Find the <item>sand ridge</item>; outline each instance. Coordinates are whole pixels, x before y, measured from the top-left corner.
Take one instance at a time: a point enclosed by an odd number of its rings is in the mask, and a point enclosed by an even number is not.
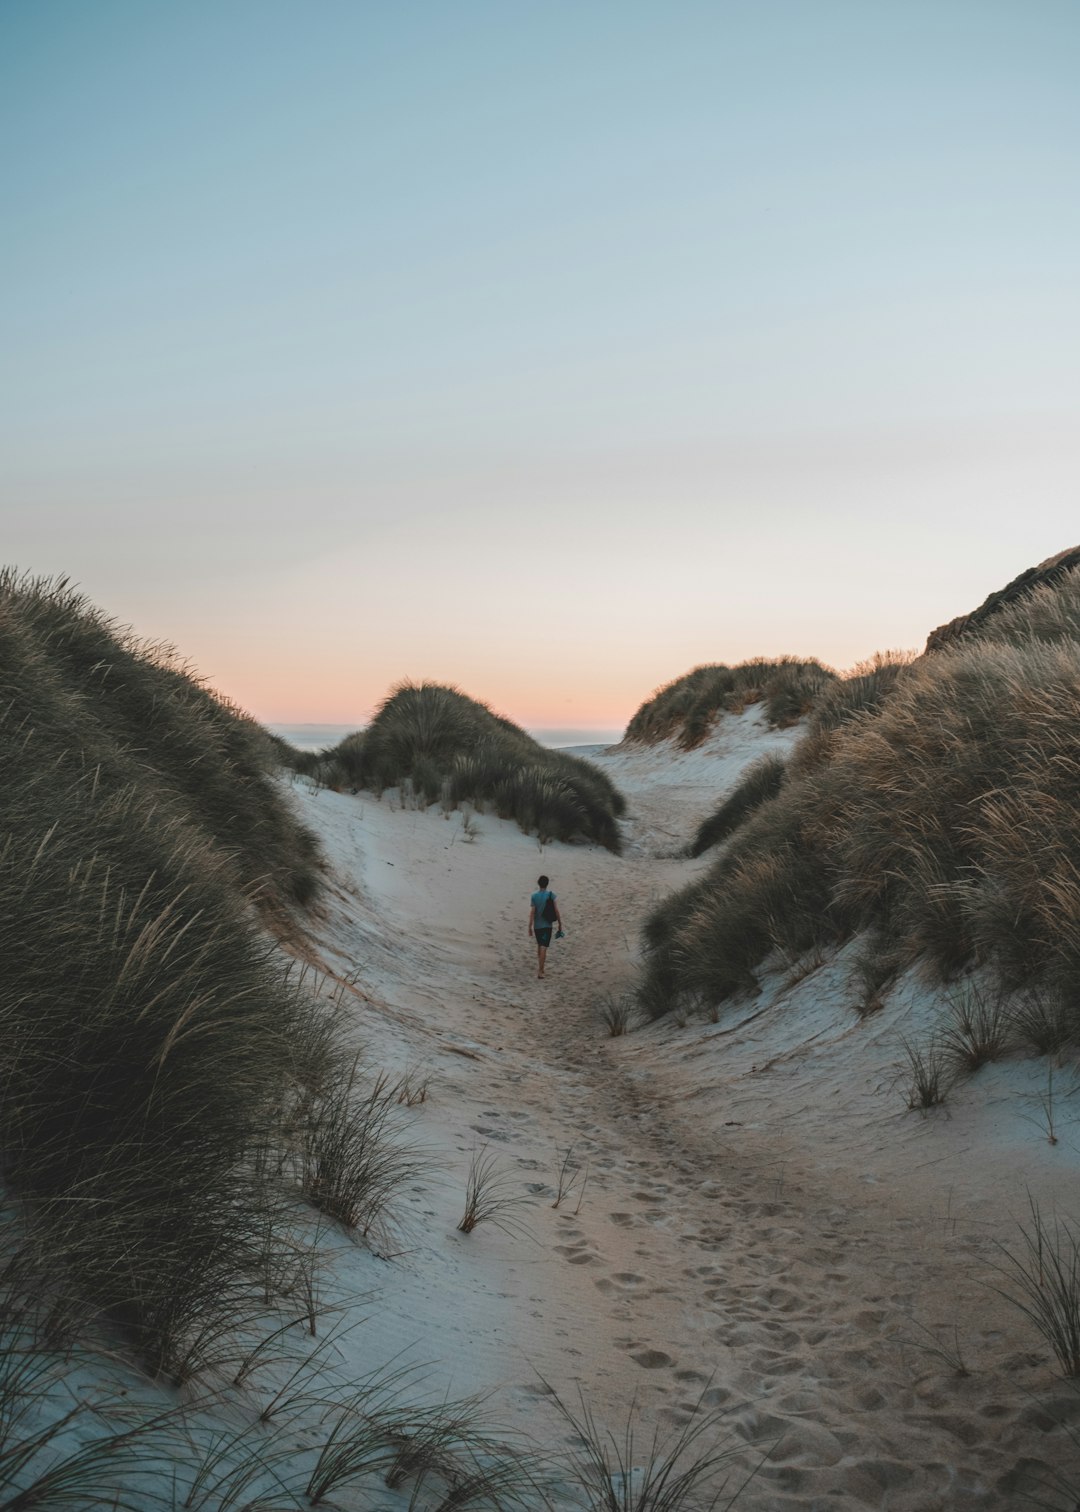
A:
[[[486,815],[477,818],[478,840],[469,842],[459,815],[403,808],[394,796],[297,795],[333,855],[338,886],[318,931],[318,947],[339,977],[352,972],[357,1026],[374,1064],[423,1066],[433,1088],[416,1121],[440,1168],[433,1184],[410,1199],[410,1242],[381,1281],[380,1317],[365,1333],[369,1351],[412,1337],[455,1390],[492,1389],[502,1414],[553,1440],[567,1429],[545,1400],[544,1380],[571,1402],[579,1383],[597,1416],[618,1431],[632,1403],[648,1423],[684,1423],[699,1400],[723,1408],[746,1467],[768,1455],[737,1505],[751,1509],[884,1507],[900,1512],[1013,1507],[1029,1479],[1051,1474],[1071,1450],[1063,1424],[1080,1422],[1080,1399],[1054,1377],[1041,1339],[986,1283],[1027,1189],[1048,1201],[1075,1184],[1078,1151],[1072,1132],[1053,1150],[1033,1127],[996,1161],[976,1094],[951,1119],[928,1120],[906,1112],[892,1082],[896,1025],[926,1010],[926,994],[913,985],[864,1034],[847,1003],[842,959],[792,986],[780,970],[753,1002],[732,1005],[718,1023],[655,1024],[622,1039],[607,1039],[595,1016],[599,996],[631,987],[638,962],[637,926],[652,901],[703,865],[671,856],[746,761],[776,742],[751,709],[710,753],[628,752],[600,758],[630,797],[627,854],[536,842]],[[465,1175],[476,1149],[494,1150],[527,1232],[455,1233]],[[537,983],[525,927],[529,891],[539,870],[549,873],[569,930]],[[557,1160],[570,1148],[579,1186],[554,1209]],[[946,1358],[959,1349],[967,1375]]]

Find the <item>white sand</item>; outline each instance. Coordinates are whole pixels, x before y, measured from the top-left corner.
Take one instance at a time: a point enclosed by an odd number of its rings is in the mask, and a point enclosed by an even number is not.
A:
[[[554,1444],[567,1436],[537,1383],[540,1375],[572,1402],[579,1382],[598,1418],[619,1432],[634,1401],[647,1423],[681,1423],[707,1383],[707,1402],[729,1406],[731,1431],[753,1451],[776,1446],[738,1505],[750,1509],[884,1507],[900,1512],[1016,1507],[1019,1468],[1051,1467],[1074,1453],[1057,1421],[1080,1422],[1080,1397],[1059,1383],[1041,1338],[994,1290],[998,1240],[1015,1244],[1030,1192],[1047,1211],[1076,1212],[1080,1145],[1075,1076],[1057,1072],[1055,1146],[1039,1125],[1047,1062],[1019,1061],[984,1069],[928,1117],[905,1110],[899,1036],[926,1034],[942,1002],[906,979],[868,1021],[853,1013],[847,952],[797,983],[778,968],[755,999],[729,1005],[717,1022],[659,1023],[611,1040],[595,1020],[597,999],[632,987],[638,967],[638,928],[651,903],[707,865],[673,857],[747,761],[794,738],[766,730],[751,709],[693,754],[669,749],[588,751],[628,793],[627,854],[538,842],[486,815],[469,844],[459,816],[402,809],[394,800],[297,791],[298,803],[334,860],[336,887],[316,932],[320,962],[339,976],[356,970],[355,1022],[374,1066],[422,1066],[433,1086],[414,1123],[434,1162],[423,1192],[406,1193],[397,1258],[376,1270],[381,1296],[356,1344],[368,1364],[409,1344],[430,1380],[458,1392],[493,1390],[496,1416]],[[508,1235],[489,1225],[457,1234],[471,1154],[485,1145],[497,1153],[529,1235]],[[528,896],[538,872],[549,873],[569,930],[538,983],[526,930]],[[589,1168],[585,1194],[552,1209],[555,1159],[569,1148]],[[340,1273],[344,1290],[371,1285],[373,1261],[353,1249]],[[959,1376],[931,1347],[958,1345],[971,1374]]]
[[[1079,1211],[1080,1104],[1071,1072],[1056,1074],[1057,1145],[1040,1125],[1046,1061],[1016,1061],[983,1070],[929,1117],[907,1111],[899,1069],[901,1033],[926,1036],[942,1002],[908,979],[868,1021],[853,1013],[847,951],[806,976],[778,967],[753,1000],[730,1003],[716,1021],[660,1022],[611,1040],[595,1018],[598,999],[633,987],[639,967],[638,928],[651,903],[708,865],[674,855],[749,759],[795,738],[767,730],[751,709],[693,754],[663,749],[591,752],[629,796],[626,854],[538,842],[487,815],[470,843],[461,815],[403,808],[391,795],[339,795],[293,784],[296,806],[321,837],[334,870],[307,949],[374,1068],[431,1078],[428,1100],[413,1110],[411,1136],[425,1147],[425,1175],[400,1193],[396,1222],[373,1253],[331,1227],[323,1243],[334,1262],[322,1300],[342,1303],[343,1335],[304,1385],[316,1395],[390,1362],[416,1365],[416,1391],[489,1394],[492,1419],[553,1449],[568,1448],[569,1431],[546,1396],[546,1381],[573,1407],[579,1385],[597,1419],[620,1439],[632,1409],[643,1422],[636,1443],[685,1422],[695,1401],[723,1407],[745,1469],[771,1454],[738,1501],[739,1509],[967,1511],[1021,1507],[1020,1480],[1066,1464],[1080,1484],[1080,1450],[1062,1424],[1080,1425],[1080,1395],[1063,1385],[1031,1324],[994,1292],[999,1239],[1014,1245],[1030,1192],[1046,1210]],[[496,1154],[523,1233],[482,1224],[468,1237],[457,1232],[471,1160],[483,1148]],[[540,871],[549,873],[568,927],[540,983],[526,929],[528,898]],[[375,1481],[342,1494],[335,1506],[406,1512],[409,1499]],[[555,1164],[571,1148],[577,1188],[554,1209]],[[228,1406],[221,1422],[258,1431],[253,1394]],[[960,1376],[934,1349],[959,1347],[970,1374]],[[315,1437],[293,1429],[300,1464]],[[580,1506],[566,1488],[553,1504]]]

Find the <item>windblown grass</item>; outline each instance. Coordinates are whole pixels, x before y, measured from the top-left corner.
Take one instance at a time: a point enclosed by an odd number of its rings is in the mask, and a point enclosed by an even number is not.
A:
[[[395,1114],[401,1099],[401,1085],[382,1075],[367,1083],[362,1080],[356,1059],[347,1073],[313,1097],[303,1119],[302,1184],[306,1197],[315,1206],[363,1238],[384,1237],[392,1200],[405,1182],[413,1182],[422,1169],[416,1149],[406,1139]]]
[[[220,1357],[224,1339],[271,1295],[298,1284],[293,1216],[300,1193],[289,1179],[304,1117],[349,1069],[334,1044],[329,1018],[306,985],[285,975],[259,921],[260,909],[276,922],[314,893],[318,859],[314,842],[294,819],[273,777],[276,756],[256,725],[212,696],[161,649],[138,647],[67,587],[0,575],[0,911],[6,923],[0,1009],[0,1173],[11,1208],[0,1242],[10,1253],[20,1233],[43,1264],[22,1281],[49,1300],[54,1333],[104,1327],[121,1336],[150,1369],[180,1382],[207,1369]]]
[[[64,580],[33,579],[4,568],[0,573],[0,684],[8,741],[20,732],[28,743],[27,761],[37,760],[39,779],[45,781],[50,762],[62,758],[115,792],[131,786],[152,794],[161,823],[181,820],[212,844],[234,879],[261,907],[311,903],[318,888],[319,860],[315,839],[298,823],[273,780],[280,767],[279,743],[241,710],[207,688],[169,646],[140,642],[96,609]]]
[[[764,702],[769,722],[779,726],[792,724],[809,712],[837,678],[835,672],[816,661],[789,657],[776,660],[753,660],[730,667],[724,664],[703,665],[662,687],[638,709],[627,727],[625,739],[648,744],[676,736],[681,747],[690,750],[703,741],[720,714],[741,712],[748,704]]]
[[[297,766],[331,787],[380,790],[408,785],[427,804],[441,803],[448,812],[466,802],[493,810],[499,817],[515,820],[526,833],[536,833],[541,840],[588,840],[618,852],[620,843],[617,820],[625,810],[625,799],[604,773],[586,760],[543,747],[520,728],[454,688],[430,683],[404,683],[392,690],[365,731],[353,733],[313,763],[298,761]]]
[[[705,1407],[707,1385],[684,1426],[666,1437],[656,1430],[643,1445],[635,1434],[635,1414],[633,1405],[620,1435],[598,1423],[584,1394],[579,1390],[579,1409],[572,1409],[552,1391],[553,1402],[581,1444],[574,1461],[574,1476],[586,1512],[714,1512],[731,1507],[754,1473],[742,1474],[734,1491],[730,1489],[732,1473],[743,1446],[726,1427],[724,1411]]]
[[[1029,1198],[1031,1213],[1030,1227],[1020,1226],[1022,1245],[1018,1253],[1000,1245],[1003,1263],[998,1269],[1005,1284],[995,1289],[1029,1318],[1052,1351],[1064,1376],[1074,1379],[1080,1378],[1080,1228],[1064,1219],[1045,1220],[1035,1200]]]
[[[690,857],[697,857],[729,836],[763,803],[777,795],[784,781],[785,761],[779,756],[767,754],[748,766],[733,790],[711,815],[702,822],[690,846]]]
[[[837,943],[870,928],[895,969],[919,960],[928,975],[947,981],[969,965],[983,965],[1005,991],[1037,986],[1075,1015],[1080,991],[1080,768],[1074,736],[1080,722],[1080,571],[993,617],[988,632],[913,663],[888,659],[860,674],[849,705],[846,684],[835,684],[812,715],[808,735],[791,756],[780,792],[758,805],[733,833],[708,873],[658,908],[644,930],[649,959],[642,993],[650,1011],[666,1011],[683,993],[717,1001],[750,984],[769,956]]]

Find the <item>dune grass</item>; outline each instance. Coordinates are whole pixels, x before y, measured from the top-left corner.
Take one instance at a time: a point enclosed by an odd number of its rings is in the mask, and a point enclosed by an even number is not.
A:
[[[448,812],[466,802],[517,822],[526,833],[534,833],[542,840],[589,840],[617,852],[621,844],[617,820],[625,810],[625,799],[604,773],[586,760],[543,747],[519,727],[458,690],[438,684],[405,682],[393,689],[365,730],[352,734],[315,760],[298,760],[294,765],[330,787],[381,790],[408,786],[427,805],[440,802]]]
[[[552,1391],[554,1404],[580,1444],[573,1463],[574,1477],[587,1512],[716,1512],[732,1506],[757,1469],[741,1473],[734,1491],[729,1486],[744,1447],[730,1430],[723,1410],[707,1408],[707,1382],[686,1424],[666,1436],[657,1430],[643,1445],[636,1433],[634,1405],[620,1435],[598,1422],[583,1392],[579,1391],[579,1406],[573,1409]]]
[[[642,995],[650,1012],[665,1012],[683,993],[717,1001],[754,983],[757,972],[777,949],[787,956],[871,930],[894,971],[917,960],[933,979],[949,980],[971,965],[986,966],[1005,991],[1035,986],[1056,1002],[1080,1003],[1080,768],[1074,739],[1080,720],[1080,574],[1076,571],[993,618],[986,633],[912,663],[882,660],[853,691],[836,684],[811,716],[808,736],[792,753],[780,791],[751,810],[706,874],[656,910],[643,931],[648,957]]]
[[[787,657],[774,660],[752,660],[730,667],[724,664],[703,665],[663,686],[635,712],[624,735],[629,742],[651,743],[675,737],[684,750],[700,745],[722,713],[740,713],[748,704],[764,703],[767,720],[775,726],[789,726],[808,713],[836,680],[837,673],[817,661]]]
[[[763,803],[777,795],[784,781],[785,759],[769,753],[748,766],[731,792],[710,816],[701,823],[689,848],[691,857],[698,857],[728,837]]]
[[[1063,1218],[1045,1220],[1036,1201],[1029,1197],[1031,1215],[1030,1226],[1019,1225],[1022,1244],[1018,1252],[999,1244],[1002,1264],[996,1269],[1004,1284],[994,1288],[1028,1317],[1051,1350],[1064,1377],[1080,1379],[1080,1228]]]
[[[239,886],[262,908],[311,903],[318,889],[319,865],[316,843],[281,799],[274,780],[280,768],[279,743],[239,709],[208,689],[169,646],[140,642],[101,613],[64,580],[33,579],[6,568],[0,572],[0,651],[8,738],[20,727],[41,764],[64,756],[90,774],[100,767],[100,778],[113,792],[129,786],[154,795],[162,821],[181,819],[213,843]]]
[[[315,896],[319,869],[315,842],[295,820],[275,780],[276,756],[257,725],[210,694],[161,648],[140,648],[67,586],[5,574],[0,579],[0,911],[6,924],[0,1006],[0,1167],[10,1218],[0,1237],[5,1252],[28,1243],[37,1263],[23,1269],[23,1282],[47,1301],[53,1333],[106,1329],[156,1373],[181,1382],[213,1366],[227,1336],[272,1295],[298,1284],[295,1171],[306,1119],[350,1073],[325,1007],[282,967],[262,922],[287,923],[291,910]]]

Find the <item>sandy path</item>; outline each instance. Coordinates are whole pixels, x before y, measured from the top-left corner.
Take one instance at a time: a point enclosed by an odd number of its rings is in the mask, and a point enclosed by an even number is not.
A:
[[[456,845],[438,816],[368,808],[361,842],[368,904],[379,918],[365,945],[384,1018],[438,1074],[443,1140],[461,1165],[479,1140],[496,1150],[529,1199],[530,1242],[499,1235],[450,1240],[438,1256],[446,1290],[440,1305],[470,1317],[451,1349],[477,1349],[476,1374],[496,1383],[505,1406],[526,1413],[533,1434],[545,1420],[540,1374],[571,1401],[580,1382],[600,1418],[619,1427],[633,1399],[648,1420],[684,1422],[698,1398],[726,1409],[732,1434],[747,1445],[747,1464],[771,1446],[769,1459],[739,1500],[748,1509],[884,1507],[896,1512],[1015,1507],[1022,1471],[1050,1468],[1063,1452],[1058,1420],[1080,1421],[1080,1397],[1058,1387],[1026,1325],[986,1287],[993,1231],[957,1216],[952,1192],[933,1173],[902,1189],[875,1176],[860,1143],[840,1162],[827,1098],[796,1126],[786,1117],[785,1084],[762,1078],[753,1121],[712,1101],[704,1117],[689,1096],[686,1075],[644,1035],[608,1040],[596,1022],[596,999],[634,980],[637,924],[653,899],[688,875],[688,864],[655,856],[701,816],[694,782],[685,809],[673,820],[672,795],[641,786],[624,858],[562,845],[545,850],[493,823],[477,846]],[[551,951],[547,981],[534,980],[521,900],[540,865],[552,875],[571,937]],[[585,1194],[551,1210],[553,1151],[571,1146],[590,1171]],[[971,1374],[961,1376],[926,1346],[954,1343],[953,1324]],[[469,922],[439,917],[447,893],[470,900]],[[722,1067],[717,1047],[704,1047],[695,1069],[698,1082]],[[566,1436],[553,1412],[545,1432]]]
[[[986,1237],[961,1230],[948,1217],[944,1194],[930,1186],[925,1203],[896,1205],[895,1194],[823,1176],[812,1148],[794,1149],[790,1140],[713,1127],[679,1115],[677,1104],[647,1070],[629,1070],[621,1043],[599,1041],[590,1001],[612,983],[607,941],[650,884],[630,865],[594,901],[579,927],[581,949],[545,1020],[544,1070],[518,1083],[521,1109],[557,1115],[593,1171],[583,1212],[565,1225],[555,1251],[568,1266],[583,1268],[599,1298],[588,1311],[589,1325],[625,1353],[632,1387],[659,1414],[683,1421],[707,1382],[707,1402],[728,1407],[735,1434],[773,1453],[739,1503],[747,1508],[886,1507],[901,1512],[1015,1506],[1018,1462],[1043,1460],[1048,1371],[1017,1319],[983,1284],[991,1249]],[[927,1348],[936,1338],[919,1327],[945,1319],[955,1324],[969,1376],[961,1376]],[[1080,1402],[1057,1392],[1053,1411],[1075,1422]],[[567,891],[577,890],[573,856],[559,859]],[[520,970],[520,957],[504,949],[500,966]],[[524,1048],[536,1052],[532,1026],[526,1019]],[[936,1337],[944,1347],[957,1341],[947,1330]]]

